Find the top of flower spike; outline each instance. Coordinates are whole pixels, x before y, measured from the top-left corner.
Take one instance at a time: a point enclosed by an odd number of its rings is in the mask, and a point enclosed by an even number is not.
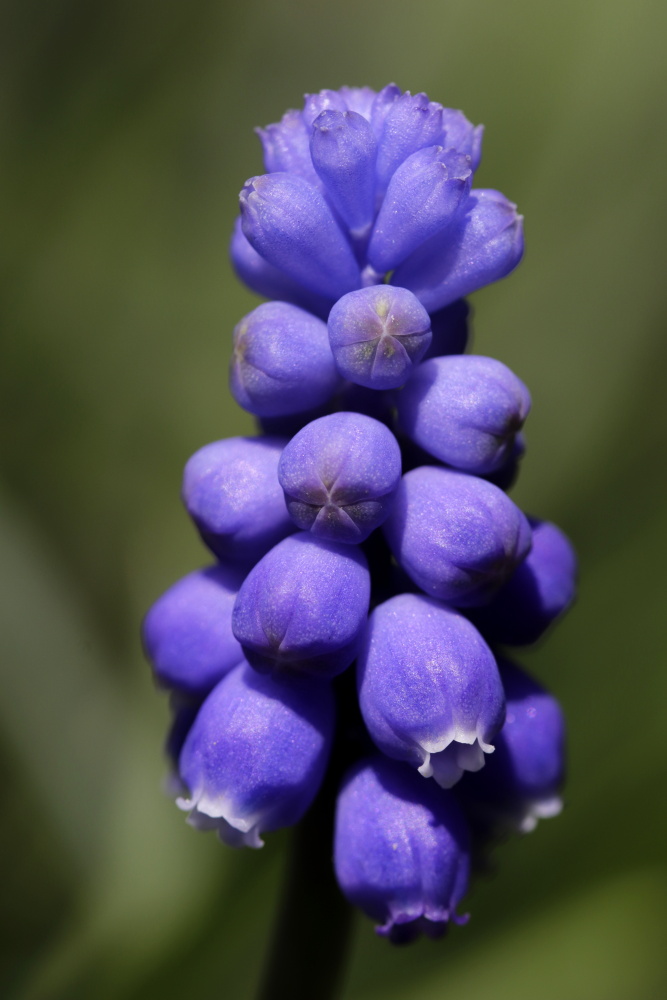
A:
[[[349,291],[387,280],[412,289],[431,312],[509,273],[523,254],[521,220],[512,204],[497,192],[471,191],[472,177],[481,157],[482,126],[473,126],[461,111],[446,108],[421,93],[413,95],[391,84],[377,93],[369,88],[344,88],[306,95],[303,110],[289,110],[279,122],[257,130],[263,146],[267,175],[248,179],[240,196],[242,224],[233,237],[231,254],[238,273],[256,292],[312,308],[313,296],[320,297],[323,317],[337,299]],[[425,280],[421,272],[420,255],[426,247],[433,262]]]

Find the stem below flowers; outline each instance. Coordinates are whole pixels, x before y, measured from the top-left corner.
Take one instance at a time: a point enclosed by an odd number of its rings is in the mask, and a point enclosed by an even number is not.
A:
[[[336,1000],[342,983],[351,929],[352,909],[339,890],[333,873],[332,852],[333,815],[338,782],[331,773],[309,812],[293,831],[289,852],[282,898],[278,908],[273,937],[256,1000],[313,1000]]]

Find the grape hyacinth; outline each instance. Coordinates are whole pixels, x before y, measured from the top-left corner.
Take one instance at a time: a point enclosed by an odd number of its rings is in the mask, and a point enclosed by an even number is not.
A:
[[[525,384],[499,360],[467,354],[469,307],[463,297],[511,273],[523,254],[522,218],[503,193],[473,187],[483,135],[462,113],[390,85],[379,91],[346,87],[305,96],[304,107],[259,131],[266,172],[245,182],[231,244],[232,266],[250,289],[267,299],[237,323],[233,336],[230,385],[235,400],[257,419],[259,435],[204,445],[185,465],[184,506],[217,563],[183,578],[160,598],[146,616],[142,638],[158,684],[172,692],[175,719],[168,745],[179,806],[199,829],[214,829],[230,845],[260,847],[262,833],[298,823],[314,803],[337,800],[335,817],[319,849],[325,865],[333,847],[339,890],[377,922],[378,933],[397,943],[443,933],[466,893],[471,865],[471,833],[491,844],[499,830],[526,830],[558,811],[564,770],[563,719],[557,700],[506,658],[499,647],[535,643],[575,598],[576,560],[571,544],[557,526],[528,516],[507,496],[524,449],[522,429],[532,404]]]

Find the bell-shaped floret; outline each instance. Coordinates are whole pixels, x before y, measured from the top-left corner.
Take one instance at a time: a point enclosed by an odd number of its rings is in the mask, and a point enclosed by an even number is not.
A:
[[[271,264],[283,271],[291,278],[318,295],[335,299],[360,286],[360,271],[351,248],[320,191],[297,175],[285,172],[279,172],[252,178],[247,181],[240,195],[243,232],[254,249]]]
[[[377,151],[377,143],[369,122],[356,112],[327,110],[321,113],[314,121],[311,142],[311,153],[314,166],[326,189],[329,198],[343,220],[353,233],[362,236],[372,221],[375,209],[375,163]]]
[[[412,580],[429,595],[461,607],[481,605],[487,603],[528,553],[531,543],[531,533],[528,520],[515,504],[497,487],[482,479],[439,467],[421,466],[403,476],[388,518],[383,529],[394,556]]]
[[[432,146],[412,154],[397,168],[391,179],[374,226],[367,253],[369,262],[380,273],[393,270],[425,241],[448,227],[457,219],[460,208],[467,199],[470,191],[472,174],[470,158],[453,149],[447,150],[440,146]]]
[[[395,83],[390,83],[381,90],[377,92],[372,103],[371,108],[370,121],[377,139],[381,138],[386,118],[394,104],[403,95],[401,90]]]
[[[387,285],[375,285],[344,295],[332,308],[328,321],[329,339],[335,362],[341,374],[350,381],[369,388],[380,390],[395,388],[403,385],[428,348],[431,341],[430,319],[426,311],[414,295],[405,289]]]
[[[416,251],[398,267],[392,278],[392,283],[410,289],[431,313],[470,293],[509,274],[518,265],[523,253],[522,217],[516,214],[516,207],[498,191],[475,188],[462,209],[455,227],[435,236]]]
[[[308,130],[309,136],[312,136],[312,127],[316,119],[324,112],[333,111],[343,113],[348,110],[347,104],[344,97],[340,92],[329,89],[324,89],[316,93],[304,95],[304,107],[302,113],[303,120]]]
[[[310,157],[310,129],[306,124],[300,111],[288,110],[279,123],[270,124],[265,128],[259,128],[255,130],[260,139],[263,149],[265,166],[268,173],[281,172],[288,172],[302,178],[317,187],[319,182]]]
[[[563,806],[560,793],[565,771],[565,724],[561,707],[555,698],[514,664],[500,659],[499,665],[507,700],[506,723],[496,739],[496,749],[483,771],[466,777],[456,789],[475,823],[488,833],[502,833],[510,829],[526,832],[533,830],[539,819],[557,815]]]
[[[234,330],[234,351],[230,366],[230,388],[238,404],[255,415],[263,417],[280,417],[321,407],[331,397],[341,382],[330,347],[326,324],[306,311],[284,302],[268,302],[259,306],[241,320]]]
[[[378,923],[376,932],[394,943],[407,943],[422,933],[436,938],[445,931],[449,921],[464,923],[467,918],[457,916],[456,909],[467,890],[470,864],[469,833],[465,819],[452,792],[444,792],[433,783],[423,781],[405,765],[378,756],[361,762],[348,773],[338,797],[335,828],[334,861],[337,879],[345,896]]]
[[[235,666],[243,659],[243,652],[231,629],[231,619],[234,603],[243,578],[238,571],[222,566],[213,566],[189,574],[171,587],[154,603],[143,621],[142,634],[145,651],[152,664],[155,676],[160,685],[191,696],[204,696]]]
[[[216,829],[221,839],[232,846],[262,847],[261,834],[294,824],[302,818],[317,793],[325,771],[334,727],[334,700],[330,685],[309,678],[289,675],[274,677],[259,674],[244,663],[227,675],[206,699],[186,737],[179,759],[180,776],[189,793],[176,801],[179,807],[190,812],[189,823],[201,829]]]
[[[530,518],[533,543],[529,554],[487,606],[470,612],[470,616],[482,633],[492,642],[521,646],[535,643],[546,630],[571,604],[576,594],[577,561],[575,552],[568,538],[555,524]]]
[[[448,149],[453,148],[459,152],[470,156],[473,172],[477,169],[481,160],[482,142],[484,126],[473,126],[462,111],[443,107],[443,124],[445,136],[442,144]]]
[[[375,91],[368,87],[350,87],[344,86],[340,88],[339,92],[345,102],[347,109],[361,115],[370,122],[372,114],[373,105],[377,95]]]
[[[325,319],[328,315],[334,300],[321,297],[309,291],[278,268],[268,263],[250,244],[244,235],[240,217],[236,220],[230,246],[231,262],[238,277],[255,293],[266,298],[291,303]]]
[[[470,308],[465,299],[461,299],[435,312],[430,315],[432,335],[432,341],[422,360],[442,356],[464,354],[469,345],[470,335]]]
[[[385,520],[401,475],[401,456],[398,442],[385,425],[368,416],[353,412],[340,412],[312,421],[291,440],[283,451],[278,470],[278,477],[285,494],[288,511],[297,526],[317,537],[336,542],[360,543]]]
[[[385,191],[390,179],[399,165],[405,161],[410,155],[424,148],[441,144],[444,138],[443,109],[441,105],[435,102],[431,102],[426,94],[420,93],[413,96],[407,91],[391,101],[386,113],[378,145],[377,168],[378,187],[381,192]]]
[[[504,694],[495,659],[479,633],[462,614],[420,595],[402,594],[377,606],[371,614],[358,659],[358,683],[360,708],[369,733],[380,750],[389,756],[410,763],[426,777],[432,776],[444,788],[452,787],[460,778],[464,770],[477,770],[484,765],[485,755],[493,751],[493,741],[505,719]]]
[[[526,387],[509,368],[496,359],[472,355],[432,358],[418,366],[397,399],[399,426],[409,437],[426,451],[446,464],[470,473],[481,475],[497,471],[511,455],[517,432],[521,429],[530,409],[530,396]]]
[[[285,509],[284,500],[277,476],[278,463],[285,441],[279,438],[267,437],[234,437],[211,443],[203,447],[190,458],[185,467],[182,489],[183,502],[206,544],[219,558],[247,565],[252,564],[283,538],[294,531],[294,527]]]
[[[348,667],[356,656],[359,638],[365,622],[370,599],[370,577],[365,556],[357,546],[339,545],[314,539],[308,534],[299,533],[278,544],[251,571],[239,591],[232,617],[233,630],[252,666],[263,671],[290,669],[327,677],[334,676]]]

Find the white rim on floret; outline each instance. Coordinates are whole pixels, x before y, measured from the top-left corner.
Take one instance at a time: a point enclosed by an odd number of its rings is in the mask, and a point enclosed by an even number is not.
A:
[[[178,808],[188,813],[187,822],[192,826],[200,830],[216,830],[220,839],[229,846],[259,848],[264,846],[260,833],[261,817],[256,814],[249,816],[240,816],[229,798],[225,796],[209,796],[202,792],[190,798],[179,797],[176,801]]]
[[[533,831],[536,827],[540,819],[544,819],[553,818],[561,813],[563,806],[563,801],[558,795],[545,799],[532,801],[526,805],[525,813],[518,824],[519,831],[523,833],[528,833]]]
[[[486,743],[477,732],[454,730],[454,734],[449,733],[446,737],[436,741],[423,740],[419,748],[424,752],[424,760],[417,770],[426,778],[432,777],[442,788],[451,788],[461,777],[464,771],[479,771],[484,765],[484,754],[493,752],[495,748],[492,744]]]

